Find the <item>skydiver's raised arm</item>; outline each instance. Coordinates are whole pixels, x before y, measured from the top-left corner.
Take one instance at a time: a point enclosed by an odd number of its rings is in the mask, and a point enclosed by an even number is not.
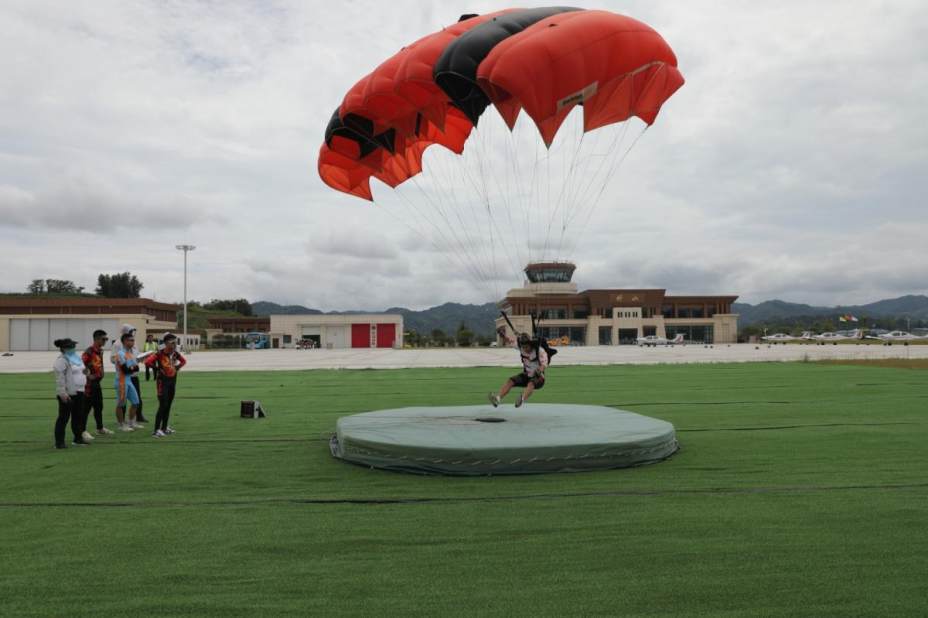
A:
[[[505,326],[501,326],[497,328],[497,334],[502,338],[506,345],[511,346],[516,346],[516,340],[514,337],[510,337],[507,333]]]

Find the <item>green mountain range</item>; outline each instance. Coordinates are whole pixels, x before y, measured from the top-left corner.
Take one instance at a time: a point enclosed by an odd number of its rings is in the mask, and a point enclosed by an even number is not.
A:
[[[850,314],[856,317],[883,318],[910,318],[919,320],[928,319],[928,295],[908,295],[892,299],[886,299],[863,305],[842,305],[831,307],[826,307],[775,300],[766,301],[755,305],[744,303],[733,303],[731,312],[739,314],[739,326],[748,326],[754,324],[795,318],[833,316],[844,314]]]

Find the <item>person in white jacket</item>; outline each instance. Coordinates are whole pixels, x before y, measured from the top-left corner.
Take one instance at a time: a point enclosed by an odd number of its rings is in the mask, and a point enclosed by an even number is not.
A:
[[[56,449],[66,448],[65,437],[65,429],[70,418],[74,446],[85,446],[93,439],[86,431],[84,424],[84,411],[83,400],[87,377],[87,371],[76,349],[77,343],[69,338],[55,340],[54,344],[61,351],[61,355],[57,357],[53,365],[56,382],[56,395],[58,403],[58,415],[54,432]]]

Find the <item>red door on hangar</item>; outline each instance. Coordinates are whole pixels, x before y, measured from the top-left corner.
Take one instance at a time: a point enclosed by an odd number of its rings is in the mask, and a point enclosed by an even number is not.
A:
[[[396,339],[396,324],[389,323],[387,324],[377,324],[376,346],[379,348],[392,348]]]
[[[369,348],[371,341],[371,324],[352,324],[351,329],[351,348]]]

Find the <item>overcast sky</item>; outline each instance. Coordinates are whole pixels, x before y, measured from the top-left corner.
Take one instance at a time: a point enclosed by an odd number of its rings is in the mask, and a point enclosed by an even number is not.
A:
[[[328,117],[352,84],[405,44],[455,21],[460,13],[487,12],[504,6],[483,1],[249,2],[86,1],[72,3],[8,0],[0,4],[0,236],[0,291],[23,291],[32,278],[66,278],[93,289],[97,273],[129,270],[143,279],[145,295],[172,302],[182,297],[182,255],[173,247],[180,242],[198,245],[190,260],[190,298],[246,297],[332,309],[422,308],[447,301],[484,302],[497,299],[462,273],[461,261],[441,243],[413,232],[381,207],[328,190],[316,174],[316,156]],[[833,306],[928,291],[928,4],[921,2],[803,2],[586,2],[585,8],[608,8],[640,19],[658,30],[675,50],[686,81],[628,155],[587,224],[572,230],[578,247],[560,257],[575,260],[580,287],[663,287],[671,293],[734,293],[749,303],[773,298]],[[516,266],[498,274],[497,286],[519,276]]]

